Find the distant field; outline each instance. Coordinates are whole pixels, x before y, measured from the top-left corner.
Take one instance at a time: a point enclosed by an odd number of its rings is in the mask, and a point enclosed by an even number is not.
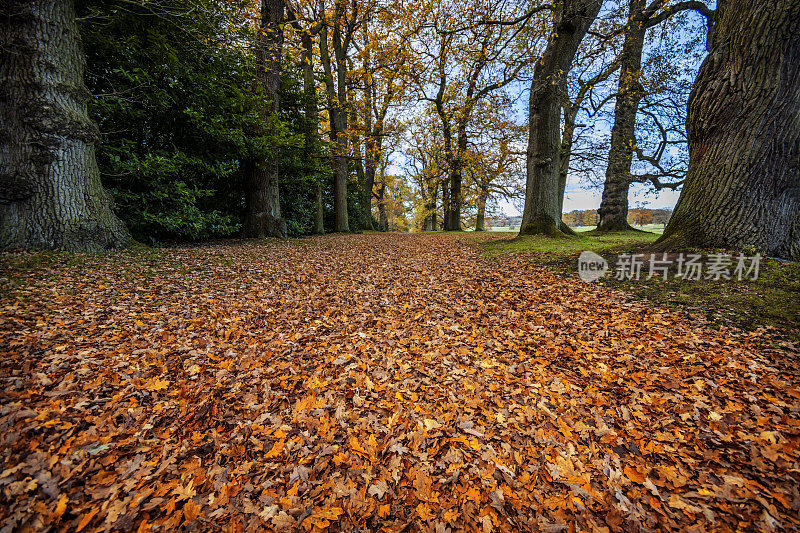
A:
[[[519,230],[519,226],[515,226],[517,227],[494,227],[488,228],[489,231],[498,232],[518,232]]]
[[[634,228],[658,234],[662,234],[664,230],[664,225],[660,224],[647,224],[649,225],[640,226],[634,225]],[[498,232],[519,232],[519,226],[514,227],[497,227],[489,228],[489,231]],[[574,231],[579,233],[586,232],[596,229],[596,226],[579,226],[577,227],[571,227]]]

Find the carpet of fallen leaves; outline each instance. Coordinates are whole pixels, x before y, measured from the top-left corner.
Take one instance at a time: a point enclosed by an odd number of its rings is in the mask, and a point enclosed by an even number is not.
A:
[[[800,413],[796,354],[781,350],[765,335],[710,328],[680,316],[627,301],[623,294],[555,276],[520,257],[486,259],[468,238],[449,235],[353,235],[280,243],[252,243],[90,256],[70,255],[36,268],[6,266],[3,276],[17,284],[0,301],[2,405],[0,409],[0,517],[6,530],[193,530],[498,531],[761,530],[798,528]]]

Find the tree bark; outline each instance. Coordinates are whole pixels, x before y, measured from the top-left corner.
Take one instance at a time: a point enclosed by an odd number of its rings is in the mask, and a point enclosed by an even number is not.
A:
[[[466,116],[459,122],[457,134],[457,145],[455,158],[451,161],[450,178],[449,213],[446,229],[450,231],[461,231],[462,181],[462,170],[464,155],[467,150],[468,139],[466,129]]]
[[[102,188],[95,156],[95,144],[99,139],[98,129],[89,119],[86,103],[90,96],[83,82],[85,58],[75,21],[74,3],[70,0],[40,0],[34,1],[6,0],[0,10],[0,174],[0,248],[59,249],[96,251],[125,246],[130,240],[129,233],[114,213],[112,197]]]
[[[782,0],[767,3],[757,0],[729,0],[720,3],[709,54],[702,66],[690,97],[687,123],[690,157],[687,178],[673,216],[658,244],[663,249],[687,246],[754,247],[763,253],[793,260],[800,260],[800,1]]]
[[[450,219],[451,204],[450,199],[450,194],[449,179],[445,177],[441,183],[442,191],[443,212],[442,221],[442,229],[446,231],[448,228],[448,222]]]
[[[246,164],[246,210],[242,232],[244,237],[257,238],[275,237],[284,238],[288,235],[286,223],[281,217],[279,190],[279,182],[278,153],[272,155],[265,161],[251,161]],[[270,104],[262,111],[265,118],[274,119],[280,108],[279,96],[280,92],[281,59],[283,44],[284,0],[261,0],[260,25],[255,44],[257,74]]]
[[[431,220],[430,225],[430,231],[436,231],[438,228],[438,216],[437,207],[438,191],[438,187],[434,181],[434,183],[430,190],[430,196],[431,200],[430,209],[431,209],[430,216]]]
[[[556,6],[553,32],[541,60],[536,64],[531,88],[529,106],[529,140],[527,152],[527,176],[525,204],[520,234],[561,234],[561,214],[559,208],[559,176],[561,165],[561,141],[560,137],[562,84],[570,69],[580,43],[599,12],[602,0],[565,0]]]
[[[376,140],[375,136],[376,132],[373,126],[373,93],[374,81],[372,77],[371,54],[370,56],[371,46],[369,35],[368,19],[364,18],[363,24],[364,45],[363,50],[364,88],[364,165],[365,169],[364,184],[362,191],[362,200],[364,211],[363,228],[369,230],[374,230],[372,213],[371,209],[377,162]]]
[[[379,227],[380,231],[386,232],[389,230],[388,223],[388,217],[385,204],[385,192],[386,186],[385,175],[384,173],[379,191],[377,201],[378,199],[379,221]]]
[[[421,186],[421,192],[424,202],[425,215],[423,221],[423,231],[434,231],[438,229],[437,224],[437,209],[438,187],[438,181],[434,178],[429,176]]]
[[[324,220],[323,187],[320,181],[316,163],[314,163],[314,153],[318,146],[318,130],[316,100],[316,91],[314,81],[313,44],[312,35],[307,31],[303,31],[301,38],[303,51],[302,55],[303,65],[303,79],[305,126],[304,139],[304,153],[306,160],[306,164],[311,171],[315,184],[315,210],[313,228],[313,232],[317,234],[324,234]]]
[[[611,138],[611,142],[601,203],[598,213],[600,217],[599,231],[616,231],[634,229],[627,223],[628,207],[628,197],[635,140],[635,128],[637,112],[644,93],[640,78],[646,29],[644,18],[645,0],[629,0],[629,13],[620,60],[621,68],[615,105],[615,115]]]
[[[331,60],[328,42],[327,25],[323,25],[320,35],[320,56],[323,67],[330,122],[330,136],[333,146],[334,194],[334,232],[349,232],[349,222],[347,200],[347,182],[349,177],[348,164],[347,120],[346,103],[346,54],[342,40],[341,25],[345,7],[341,0],[336,0],[336,11],[333,22],[333,44],[335,65]]]
[[[477,203],[477,210],[475,231],[485,231],[485,219],[486,205],[489,193],[487,185],[480,185]]]

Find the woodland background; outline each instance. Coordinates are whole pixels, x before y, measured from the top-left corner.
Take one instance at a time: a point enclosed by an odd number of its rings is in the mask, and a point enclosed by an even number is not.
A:
[[[280,206],[291,236],[309,235],[320,230],[315,218],[321,202],[324,229],[333,229],[332,152],[324,69],[319,60],[319,27],[309,30],[321,16],[317,5],[296,5],[286,24],[278,115],[265,123],[261,110],[267,98],[257,77],[253,51],[258,30],[259,1],[138,1],[78,2],[79,26],[88,58],[86,84],[93,96],[88,107],[103,136],[96,153],[103,185],[113,193],[117,212],[136,239],[145,243],[227,237],[240,234],[245,206],[245,161],[278,157],[280,172]],[[351,229],[439,229],[443,227],[447,176],[443,130],[464,129],[460,159],[464,168],[463,225],[484,228],[484,216],[500,203],[521,205],[525,185],[523,92],[532,75],[532,64],[548,33],[546,18],[521,21],[512,31],[503,26],[460,27],[471,16],[512,19],[526,11],[512,3],[481,3],[472,8],[479,13],[461,13],[457,3],[418,2],[406,3],[359,3],[342,23],[350,42],[343,64],[347,126],[347,207]],[[705,27],[701,17],[686,11],[648,34],[642,80],[648,90],[636,123],[640,146],[665,151],[670,176],[680,176],[686,167],[685,106],[693,76],[705,51]],[[624,6],[605,6],[598,26],[606,33],[590,36],[579,52],[565,104],[571,113],[572,156],[568,170],[581,185],[601,187],[608,154]],[[314,84],[303,87],[304,43],[312,30],[311,63]],[[377,176],[369,192],[364,163],[371,157]],[[643,173],[654,168],[647,160],[632,163]],[[475,35],[485,37],[480,49],[475,51]]]

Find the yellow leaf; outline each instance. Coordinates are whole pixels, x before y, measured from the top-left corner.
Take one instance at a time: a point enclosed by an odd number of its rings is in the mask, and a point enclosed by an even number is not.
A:
[[[351,436],[350,441],[350,446],[353,451],[360,454],[364,456],[368,456],[367,451],[363,447],[355,436]]]
[[[265,458],[269,459],[270,458],[274,458],[278,456],[282,453],[285,446],[285,441],[286,440],[282,439],[276,442],[270,450],[270,451],[265,454]]]
[[[436,517],[435,513],[433,513],[427,505],[421,502],[416,508],[418,514],[422,520],[430,520]]]
[[[57,517],[61,517],[65,513],[67,505],[68,499],[67,494],[61,494],[57,503],[55,514]]]
[[[145,385],[146,390],[151,391],[159,391],[164,389],[168,387],[170,383],[168,380],[161,380],[157,378],[153,378],[148,381]]]
[[[438,421],[431,419],[424,419],[424,424],[427,430],[429,431],[433,429],[438,429],[442,427],[442,423],[441,425]]]

